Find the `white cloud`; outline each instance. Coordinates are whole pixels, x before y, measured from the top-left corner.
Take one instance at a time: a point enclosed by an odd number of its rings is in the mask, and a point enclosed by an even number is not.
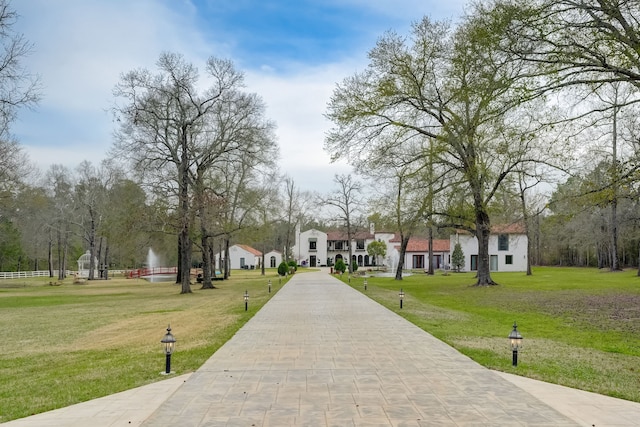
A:
[[[12,4],[20,16],[18,29],[34,46],[34,51],[24,63],[30,71],[40,75],[43,88],[43,99],[35,111],[22,111],[13,130],[33,162],[43,170],[56,163],[73,168],[84,159],[97,163],[105,157],[112,142],[113,125],[108,110],[114,101],[112,91],[121,74],[135,68],[153,68],[161,51],[176,51],[193,57],[212,48],[206,45],[192,23],[193,9],[188,2],[183,3],[182,14],[177,14],[153,0],[100,2],[80,0],[61,1],[37,0],[23,0]]]
[[[160,2],[149,0],[131,2],[127,1],[91,2],[82,0],[55,2],[44,0],[23,0],[15,6],[21,17],[21,29],[35,45],[35,53],[28,58],[26,65],[41,75],[44,87],[44,104],[77,111],[94,108],[103,108],[111,99],[111,92],[121,73],[138,67],[153,67],[161,51],[165,50],[182,52],[187,55],[204,50],[202,41],[197,32],[191,30],[189,14],[179,15],[164,7]]]
[[[209,28],[190,0],[135,0],[90,1],[86,0],[19,0],[12,4],[20,16],[17,29],[35,45],[35,51],[25,63],[29,70],[41,75],[44,91],[42,104],[33,112],[23,110],[13,130],[32,160],[44,171],[54,162],[73,168],[85,159],[97,163],[105,157],[112,143],[113,124],[107,111],[114,101],[111,91],[123,72],[138,68],[153,69],[161,51],[181,52],[187,60],[202,68],[207,57],[212,55],[231,59],[241,65],[241,59],[233,58],[232,46],[224,40],[234,40]],[[247,89],[262,96],[267,105],[267,116],[277,122],[277,135],[281,149],[280,171],[294,178],[301,189],[324,191],[331,188],[334,173],[348,173],[350,169],[344,162],[330,163],[328,154],[323,151],[324,138],[331,125],[324,116],[329,98],[337,83],[366,66],[366,52],[375,42],[375,34],[370,46],[363,47],[340,63],[312,67],[287,62],[284,58],[273,58],[273,64],[247,71]],[[422,14],[427,5],[418,0],[404,0],[400,5],[382,0],[347,0],[354,4],[392,14],[409,22]],[[452,15],[461,5],[459,0],[447,3]],[[353,23],[364,27],[367,22]],[[276,68],[285,74],[276,74]]]
[[[247,73],[247,89],[260,95],[267,103],[267,116],[277,122],[277,133],[281,154],[281,169],[296,180],[301,188],[323,192],[326,188],[331,187],[334,174],[349,173],[350,169],[344,162],[330,163],[329,155],[323,149],[325,135],[331,127],[331,122],[324,117],[329,100],[336,85],[352,72],[354,64],[333,64],[321,67],[298,67],[291,73],[285,76],[265,73]]]

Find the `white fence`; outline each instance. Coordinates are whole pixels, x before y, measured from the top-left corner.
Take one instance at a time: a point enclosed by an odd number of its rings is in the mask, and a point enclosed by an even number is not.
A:
[[[42,270],[40,271],[30,271],[8,272],[0,272],[0,280],[5,279],[32,278],[33,277],[49,277],[49,270]],[[116,275],[125,274],[127,270],[109,270],[109,276],[116,274]],[[72,277],[75,272],[68,270],[66,272],[66,277]],[[53,270],[53,277],[57,278],[58,274],[58,270]]]
[[[29,271],[7,272],[0,272],[0,279],[13,279],[19,278],[42,277],[49,277],[49,273],[48,269],[43,271]],[[54,276],[58,277],[57,276],[57,271],[54,271]]]

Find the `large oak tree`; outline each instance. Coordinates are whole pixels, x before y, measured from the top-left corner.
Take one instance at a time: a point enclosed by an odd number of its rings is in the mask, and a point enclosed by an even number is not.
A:
[[[247,115],[251,115],[254,104],[249,101],[249,109],[236,114],[235,110],[239,102],[248,100],[246,96],[241,96],[243,76],[230,61],[210,57],[206,65],[206,74],[211,86],[201,91],[199,71],[179,54],[163,53],[157,63],[158,70],[156,74],[144,69],[134,70],[122,75],[114,91],[116,97],[124,100],[124,104],[115,106],[114,111],[120,126],[115,146],[116,152],[130,160],[133,167],[151,183],[169,184],[176,196],[175,206],[178,220],[179,283],[182,287],[182,293],[190,293],[190,274],[192,255],[193,226],[196,212],[193,201],[194,178],[203,174],[196,169],[211,167],[216,156],[226,155],[242,147],[243,141],[235,138],[229,139],[224,137],[228,127],[220,128],[221,123],[215,118],[222,116],[227,117],[230,110],[241,121]],[[238,124],[224,122],[224,126],[233,126]],[[165,197],[171,197],[173,193],[167,192]]]
[[[423,156],[425,162],[434,161],[446,168],[448,178],[451,183],[462,183],[471,216],[458,224],[469,229],[477,238],[479,244],[477,285],[493,284],[490,273],[488,245],[491,224],[488,206],[506,177],[521,164],[535,160],[529,138],[520,138],[523,129],[531,132],[532,122],[515,109],[528,99],[524,65],[517,57],[506,55],[499,48],[510,20],[492,16],[474,15],[467,18],[457,27],[425,18],[414,24],[409,39],[390,32],[383,36],[369,54],[370,63],[366,70],[344,80],[335,90],[328,107],[327,116],[336,124],[327,137],[325,148],[332,153],[347,153],[352,162],[360,161],[373,151],[383,151],[394,157],[395,147],[387,145],[399,128],[410,134],[433,140],[435,147]]]

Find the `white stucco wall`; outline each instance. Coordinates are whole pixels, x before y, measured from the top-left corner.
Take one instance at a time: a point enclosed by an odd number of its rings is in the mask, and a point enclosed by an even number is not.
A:
[[[258,257],[252,253],[236,245],[234,245],[229,248],[230,265],[230,269],[242,269],[241,260],[244,257],[244,264],[254,268],[258,268],[260,261],[260,257]]]
[[[527,261],[527,237],[523,234],[508,234],[509,239],[508,250],[498,250],[498,234],[492,234],[489,238],[489,256],[497,256],[497,269],[492,267],[492,271],[496,271],[515,272],[526,271]],[[450,250],[452,255],[455,248],[455,244],[459,242],[464,253],[465,263],[463,269],[465,271],[471,271],[471,257],[478,254],[478,243],[476,237],[469,234],[458,234],[450,236]],[[512,259],[512,264],[506,264],[507,255],[511,255]]]
[[[283,259],[282,253],[277,251],[271,251],[267,253],[266,252],[264,260],[266,269],[267,268],[272,268],[271,263],[271,257],[275,257],[275,269],[279,266]]]
[[[296,243],[293,248],[293,255],[299,265],[303,265],[310,266],[312,262],[312,257],[315,256],[316,262],[316,266],[326,265],[327,259],[327,234],[321,231],[312,229],[306,231],[297,233],[296,238]],[[316,242],[316,250],[310,250],[310,243],[314,238]]]

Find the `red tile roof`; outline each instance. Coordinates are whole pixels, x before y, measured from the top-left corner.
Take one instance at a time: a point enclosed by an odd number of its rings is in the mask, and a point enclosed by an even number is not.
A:
[[[262,252],[259,251],[247,245],[239,244],[236,245],[248,252],[252,253],[255,256],[262,256]]]
[[[410,238],[407,247],[406,252],[428,252],[428,239],[416,238]],[[450,241],[445,239],[433,239],[433,252],[450,252]]]

